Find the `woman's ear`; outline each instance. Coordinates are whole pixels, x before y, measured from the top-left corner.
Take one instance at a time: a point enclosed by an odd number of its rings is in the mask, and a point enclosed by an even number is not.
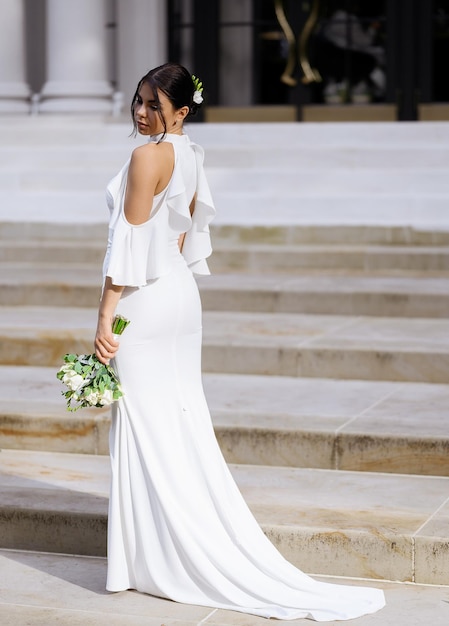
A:
[[[177,112],[177,119],[180,119],[178,120],[183,121],[188,114],[189,112],[189,107],[185,106],[183,107],[181,107]]]

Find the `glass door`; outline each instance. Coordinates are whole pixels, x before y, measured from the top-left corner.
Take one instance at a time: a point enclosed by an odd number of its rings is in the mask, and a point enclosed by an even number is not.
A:
[[[386,42],[387,33],[386,0],[331,0],[322,3],[322,8],[313,37],[313,54],[314,64],[320,75],[321,81],[317,82],[311,99],[316,103],[327,105],[360,105],[383,104],[387,101],[387,65]]]
[[[301,2],[293,0],[254,0],[255,18],[266,25],[255,39],[256,72],[259,78],[256,94],[259,101],[268,104],[290,103],[296,105],[299,119],[306,121],[396,119],[397,107],[394,93],[388,89],[388,44],[389,28],[392,22],[388,13],[389,0],[305,0]]]
[[[170,58],[194,68],[207,87],[205,119],[248,120],[263,121],[260,112],[271,120],[293,119],[317,121],[449,119],[449,82],[446,78],[446,61],[449,57],[449,0],[168,0]]]

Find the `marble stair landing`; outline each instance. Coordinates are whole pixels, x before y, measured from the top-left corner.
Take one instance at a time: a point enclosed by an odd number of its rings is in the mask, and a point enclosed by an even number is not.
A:
[[[206,164],[218,210],[216,224],[265,225],[294,224],[310,225],[395,226],[449,231],[447,164],[448,125],[444,123],[314,124],[287,124],[192,124],[187,130],[191,137],[206,148]],[[10,221],[42,221],[66,223],[106,223],[107,215],[104,200],[104,186],[132,149],[144,140],[130,138],[130,124],[91,120],[30,118],[25,120],[12,117],[0,123],[0,161],[3,165],[0,177],[0,219]]]

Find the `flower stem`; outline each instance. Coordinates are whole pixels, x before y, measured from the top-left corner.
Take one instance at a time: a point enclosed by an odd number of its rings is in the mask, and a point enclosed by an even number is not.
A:
[[[112,330],[113,334],[117,335],[121,335],[126,328],[130,322],[129,320],[120,315],[116,315],[113,320],[112,325]]]

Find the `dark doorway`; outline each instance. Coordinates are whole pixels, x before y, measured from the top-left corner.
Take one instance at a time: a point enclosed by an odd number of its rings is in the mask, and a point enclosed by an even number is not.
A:
[[[446,61],[449,57],[449,0],[302,0],[246,0],[250,8],[244,20],[223,20],[223,4],[231,0],[169,0],[169,21],[170,59],[181,61],[188,57],[208,88],[207,103],[212,107],[227,104],[220,76],[229,69],[223,59],[223,43],[229,48],[236,33],[247,40],[253,53],[241,61],[250,65],[250,94],[246,106],[270,106],[289,105],[297,108],[299,120],[303,109],[317,107],[332,120],[332,111],[341,110],[370,112],[389,107],[395,120],[419,120],[421,104],[449,102],[449,82],[446,78]]]

